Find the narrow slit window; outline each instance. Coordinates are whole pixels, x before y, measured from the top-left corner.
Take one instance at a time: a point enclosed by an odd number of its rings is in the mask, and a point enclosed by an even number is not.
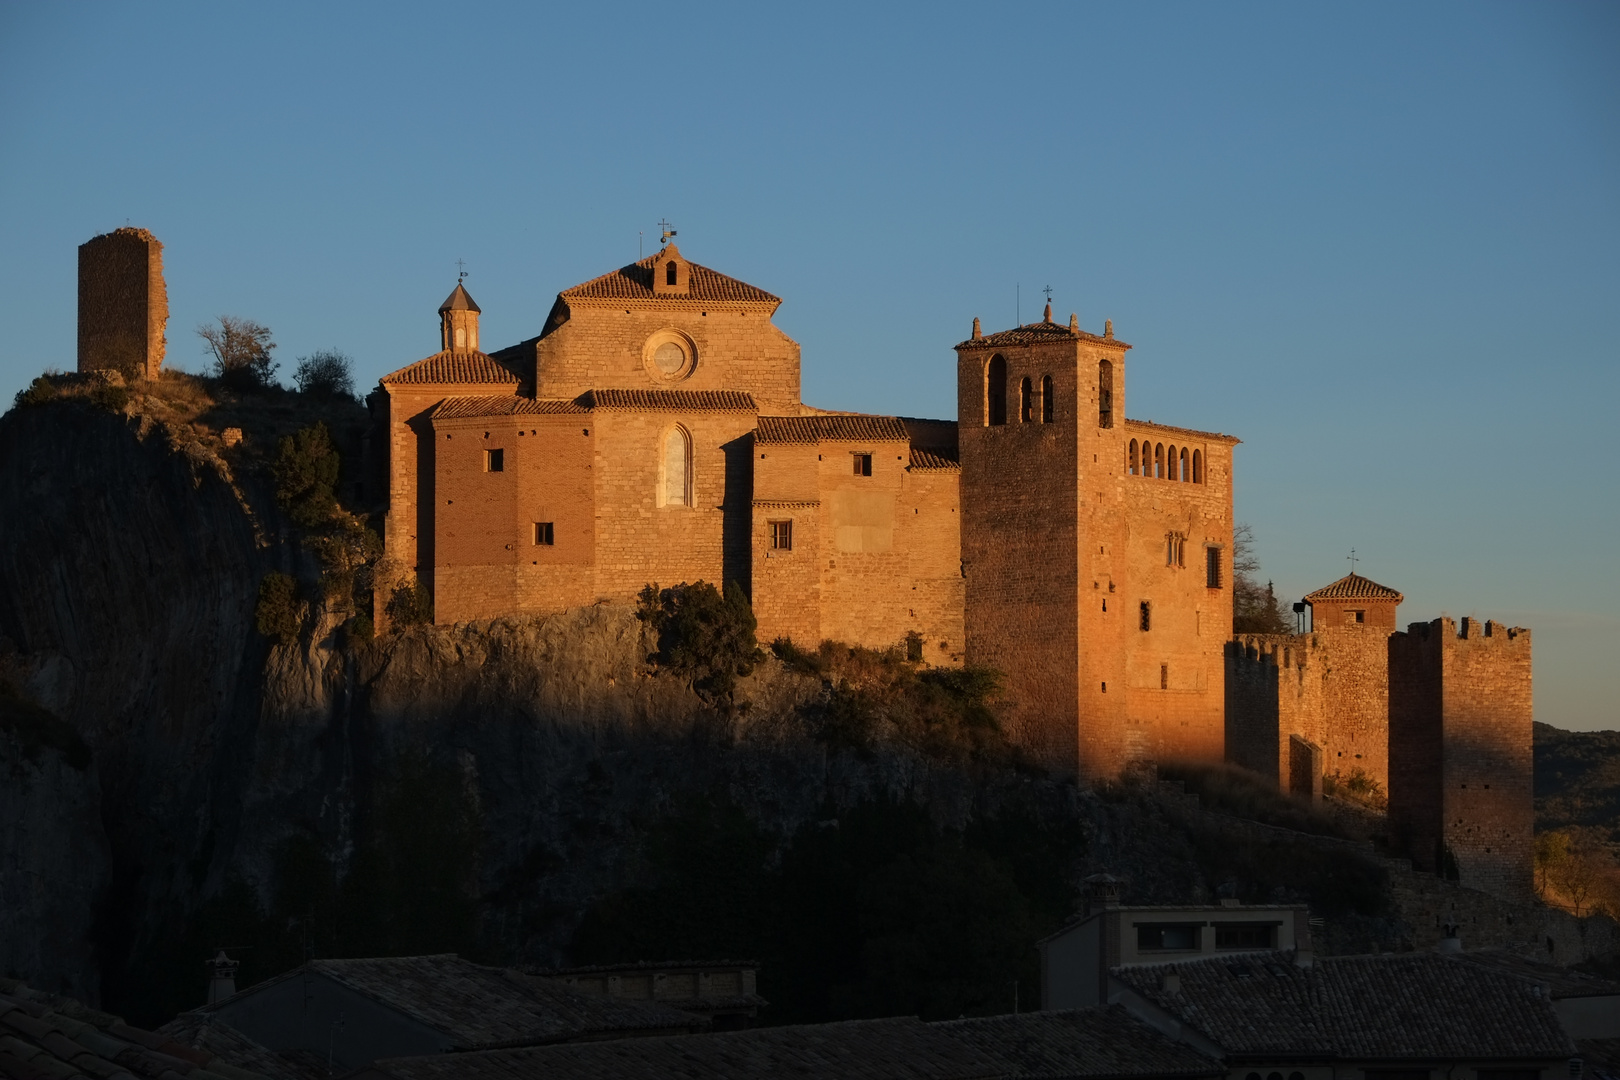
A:
[[[1113,409],[1112,405],[1113,389],[1113,366],[1111,361],[1104,359],[1098,363],[1098,404],[1099,416],[1098,425],[1102,428],[1111,428],[1113,424]]]
[[[1212,547],[1206,549],[1206,587],[1211,588],[1222,588],[1222,554],[1219,548]]]
[[[772,550],[779,551],[792,551],[792,520],[782,520],[770,522],[770,545]]]
[[[1021,380],[1020,387],[1020,423],[1032,423],[1035,419],[1035,404],[1033,398],[1034,391],[1032,381],[1026,377]]]
[[[534,527],[534,544],[538,546],[555,546],[554,522],[535,522]]]
[[[1168,689],[1168,664],[1161,664],[1160,669],[1160,689]]]
[[[1054,390],[1052,376],[1042,376],[1040,393],[1041,397],[1041,421],[1048,424],[1054,422],[1055,414]]]
[[[504,449],[487,449],[485,453],[485,472],[504,472]]]
[[[1151,629],[1152,616],[1151,602],[1145,600],[1140,602],[1139,611],[1139,627],[1141,632],[1149,632]]]
[[[991,426],[1006,425],[1007,386],[1007,365],[1005,359],[999,354],[991,359],[986,372],[986,423]]]
[[[872,453],[857,453],[852,455],[853,463],[853,475],[868,477],[872,475]]]

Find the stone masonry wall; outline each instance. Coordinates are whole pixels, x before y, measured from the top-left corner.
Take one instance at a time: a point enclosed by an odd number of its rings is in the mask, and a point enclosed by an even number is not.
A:
[[[168,306],[162,266],[162,244],[146,229],[122,228],[97,236],[79,247],[77,368],[80,373],[103,369],[118,370],[131,377],[158,378],[165,353]]]

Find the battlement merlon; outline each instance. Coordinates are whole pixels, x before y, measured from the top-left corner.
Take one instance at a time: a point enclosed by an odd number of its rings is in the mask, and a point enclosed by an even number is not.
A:
[[[1488,645],[1499,645],[1503,648],[1529,648],[1531,643],[1531,628],[1511,626],[1492,620],[1481,620],[1466,616],[1458,620],[1443,616],[1428,622],[1409,624],[1406,634],[1410,637],[1428,640],[1433,636],[1443,644],[1449,641],[1466,641]]]

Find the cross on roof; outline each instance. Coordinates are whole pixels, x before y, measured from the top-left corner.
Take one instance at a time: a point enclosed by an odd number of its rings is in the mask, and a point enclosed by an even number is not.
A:
[[[677,235],[676,231],[667,220],[661,219],[658,225],[661,231],[661,244],[667,243],[669,239]]]
[[[1352,548],[1349,555],[1347,556],[1347,560],[1351,562],[1352,566],[1351,573],[1354,574],[1357,562],[1359,561],[1354,548]]]
[[[1053,290],[1051,286],[1047,284],[1042,291],[1045,293],[1047,301],[1049,304]]]
[[[456,262],[459,271],[458,278],[458,282],[464,279],[468,275],[464,268],[465,264],[464,260],[458,259]]]

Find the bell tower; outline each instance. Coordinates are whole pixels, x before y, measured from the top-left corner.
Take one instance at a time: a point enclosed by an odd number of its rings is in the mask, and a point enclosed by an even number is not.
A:
[[[479,316],[481,310],[459,280],[456,287],[440,307],[442,343],[442,350],[448,352],[479,351]]]

